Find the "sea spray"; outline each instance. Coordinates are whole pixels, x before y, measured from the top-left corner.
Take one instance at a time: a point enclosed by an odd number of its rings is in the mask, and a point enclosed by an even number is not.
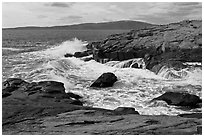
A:
[[[51,80],[59,81],[64,83],[67,92],[73,92],[77,94],[81,95],[86,103],[85,105],[97,107],[104,108],[114,109],[120,106],[133,107],[141,114],[145,114],[149,115],[156,114],[156,115],[163,114],[175,115],[178,114],[191,112],[178,109],[174,106],[170,106],[162,102],[156,103],[150,102],[153,98],[157,97],[166,92],[165,87],[174,87],[181,86],[186,87],[186,91],[201,96],[201,91],[202,79],[201,74],[202,70],[198,68],[193,69],[193,68],[185,70],[187,73],[187,75],[180,79],[170,79],[164,77],[166,70],[162,71],[164,75],[157,75],[153,72],[146,69],[132,68],[123,68],[114,65],[122,62],[113,61],[103,64],[99,63],[94,60],[91,60],[86,62],[79,58],[71,57],[65,59],[64,54],[68,53],[72,54],[75,52],[80,52],[86,50],[86,44],[88,43],[75,39],[74,40],[65,42],[59,45],[41,51],[22,53],[15,56],[11,56],[12,59],[8,60],[12,63],[16,63],[15,60],[24,60],[23,65],[14,66],[13,70],[9,72],[8,76],[17,76],[21,78],[30,82],[34,81]],[[99,76],[106,72],[112,72],[118,77],[118,81],[111,87],[107,88],[99,89],[90,88],[90,86]],[[187,86],[191,84],[193,86]]]
[[[62,43],[58,46],[56,46],[52,48],[48,49],[43,53],[47,53],[53,56],[56,56],[63,57],[66,53],[73,54],[76,52],[81,52],[86,50],[87,49],[86,46],[88,43],[85,41],[78,40],[77,38],[72,39],[74,40],[69,41],[69,40]]]

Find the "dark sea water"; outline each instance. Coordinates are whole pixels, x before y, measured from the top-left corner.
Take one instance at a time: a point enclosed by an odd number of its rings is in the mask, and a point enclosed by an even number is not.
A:
[[[201,111],[200,109],[188,110],[182,110],[175,106],[169,106],[164,101],[150,102],[150,100],[164,93],[169,90],[183,91],[197,95],[201,97],[202,83],[202,72],[201,67],[195,67],[193,62],[191,67],[178,71],[172,69],[164,68],[157,75],[146,69],[124,68],[120,68],[124,62],[114,66],[114,62],[110,62],[106,64],[101,64],[93,60],[85,62],[81,59],[73,57],[67,58],[63,57],[65,53],[73,53],[77,51],[85,51],[87,42],[76,39],[69,41],[64,41],[63,43],[54,45],[46,45],[38,44],[30,46],[18,47],[2,47],[2,77],[3,81],[10,77],[14,77],[21,78],[29,82],[47,80],[53,80],[63,82],[66,88],[66,92],[72,92],[83,96],[86,105],[91,106],[112,109],[120,106],[133,107],[141,114],[154,115],[164,114],[173,115],[184,113],[197,111]],[[91,83],[98,78],[101,74],[107,72],[113,72],[118,78],[118,80],[113,87],[101,89],[94,89],[90,88]],[[181,77],[176,79],[175,75]]]

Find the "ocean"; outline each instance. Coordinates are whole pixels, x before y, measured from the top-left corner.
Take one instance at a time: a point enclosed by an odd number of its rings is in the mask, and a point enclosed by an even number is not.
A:
[[[71,57],[66,58],[63,54],[86,50],[87,42],[75,38],[75,39],[62,42],[61,44],[51,45],[44,45],[38,44],[31,46],[19,47],[2,47],[2,79],[3,81],[11,77],[20,78],[29,82],[34,82],[46,80],[51,80],[63,82],[66,90],[66,92],[72,92],[82,96],[86,106],[99,107],[99,108],[114,109],[120,106],[129,107],[134,107],[140,114],[149,115],[175,115],[183,113],[201,112],[201,108],[188,110],[189,109],[182,109],[176,106],[171,106],[163,101],[157,101],[151,102],[152,99],[159,96],[169,90],[179,91],[183,91],[200,96],[202,98],[201,92],[202,88],[202,68],[200,63],[185,62],[190,65],[190,67],[179,71],[167,68],[162,68],[157,75],[154,73],[146,69],[126,68],[122,68],[121,65],[114,65],[110,62],[102,64],[92,60],[86,62],[79,58]],[[117,76],[118,80],[112,87],[106,88],[90,88],[90,86],[99,76],[106,72],[112,72]]]

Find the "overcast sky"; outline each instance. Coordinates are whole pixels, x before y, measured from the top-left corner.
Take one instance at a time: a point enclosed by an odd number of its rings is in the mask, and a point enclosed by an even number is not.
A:
[[[7,2],[9,3],[4,2],[2,5],[2,23],[4,28],[8,27],[31,26],[45,26],[66,25],[83,23],[102,22],[124,20],[129,20],[142,21],[150,23],[159,24],[163,24],[180,21],[186,19],[202,19],[202,3],[197,3],[193,2],[189,3],[170,3],[164,2],[166,3],[137,2],[133,3],[127,2],[128,3],[120,2],[110,3],[100,2],[94,3],[86,2],[67,3],[63,2],[59,3],[53,2],[26,2],[28,3],[22,2]]]

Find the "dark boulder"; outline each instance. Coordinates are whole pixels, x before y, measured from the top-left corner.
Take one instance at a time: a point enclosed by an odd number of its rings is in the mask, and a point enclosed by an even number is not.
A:
[[[114,113],[119,114],[139,114],[136,110],[135,112],[135,108],[129,107],[119,107],[115,109],[114,108]]]
[[[167,92],[162,95],[158,97],[153,99],[154,100],[162,100],[166,102],[167,102],[168,105],[183,106],[189,107],[191,108],[195,108],[199,106],[197,105],[203,101],[197,96],[192,94],[187,93],[175,92]]]
[[[93,87],[101,87],[99,88],[104,87],[109,87],[113,86],[113,84],[117,81],[117,77],[112,73],[108,72],[109,73],[104,73],[90,86]]]
[[[69,54],[71,53],[67,53],[63,56],[66,57],[73,57],[75,55]]]

